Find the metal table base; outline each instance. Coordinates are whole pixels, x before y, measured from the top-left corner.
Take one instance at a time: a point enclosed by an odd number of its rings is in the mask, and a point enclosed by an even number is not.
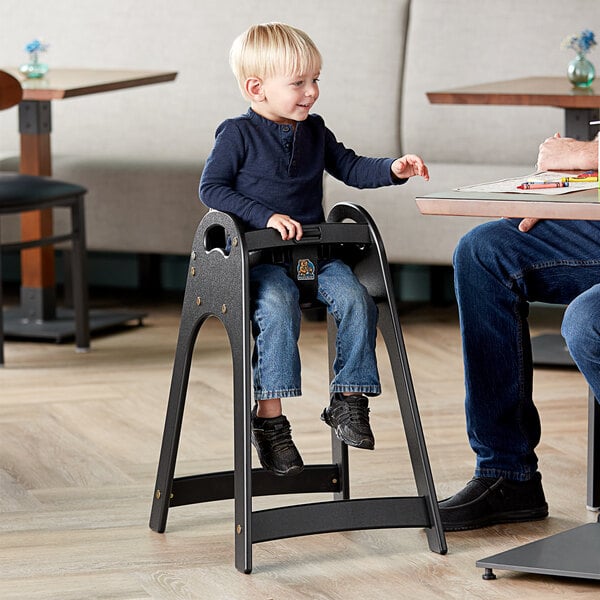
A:
[[[537,574],[600,580],[600,523],[588,523],[561,533],[494,555],[476,562],[476,566],[485,569],[483,579],[496,579],[493,569],[506,570]]]
[[[60,308],[56,309],[56,318],[41,321],[24,318],[22,308],[9,308],[4,311],[4,334],[6,339],[18,339],[61,343],[75,339],[75,326],[74,313],[73,309]],[[112,310],[98,309],[89,311],[89,318],[90,332],[95,333],[125,326],[133,321],[137,321],[137,325],[142,325],[142,321],[148,314],[140,311]]]

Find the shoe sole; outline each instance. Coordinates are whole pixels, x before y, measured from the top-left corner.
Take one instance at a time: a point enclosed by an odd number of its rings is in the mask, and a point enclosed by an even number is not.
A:
[[[288,470],[284,471],[276,470],[263,463],[260,461],[263,468],[277,476],[283,477],[284,476],[294,476],[300,474],[304,470],[304,466],[291,466]]]
[[[442,522],[443,530],[447,532],[467,531],[501,524],[525,522],[542,520],[548,516],[548,510],[546,506],[545,510],[541,508],[533,510],[514,511],[507,513],[503,513],[488,517],[475,522],[452,524],[447,525]]]

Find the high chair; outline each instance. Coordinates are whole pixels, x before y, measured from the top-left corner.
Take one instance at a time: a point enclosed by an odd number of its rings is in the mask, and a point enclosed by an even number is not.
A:
[[[235,567],[246,574],[252,571],[252,545],[259,542],[309,534],[361,529],[421,527],[425,529],[430,550],[442,554],[447,552],[430,466],[394,297],[389,268],[380,236],[368,213],[356,205],[341,203],[333,207],[325,223],[304,227],[303,239],[283,241],[277,231],[270,229],[244,232],[237,219],[225,213],[210,210],[199,225],[193,243],[176,350],[166,418],[150,520],[151,530],[165,532],[169,507],[234,498]],[[417,496],[351,499],[348,448],[332,433],[332,461],[328,464],[307,465],[299,475],[281,478],[261,468],[253,468],[250,435],[251,393],[252,386],[249,269],[258,262],[282,256],[294,263],[307,260],[314,264],[321,258],[336,257],[346,261],[374,299],[379,311],[378,326],[387,347],[417,490]],[[233,371],[234,470],[175,478],[174,474],[194,345],[202,324],[213,315],[224,324],[231,345]],[[333,500],[254,511],[252,507],[253,496],[318,492],[332,492]],[[335,324],[330,317],[328,324],[330,365],[335,353]],[[304,292],[300,281],[302,308],[314,307],[315,303]]]

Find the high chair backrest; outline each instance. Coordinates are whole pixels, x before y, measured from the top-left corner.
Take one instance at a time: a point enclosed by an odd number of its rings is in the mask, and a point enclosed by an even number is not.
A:
[[[23,94],[22,86],[16,78],[7,72],[0,70],[0,111],[16,105],[21,101]]]

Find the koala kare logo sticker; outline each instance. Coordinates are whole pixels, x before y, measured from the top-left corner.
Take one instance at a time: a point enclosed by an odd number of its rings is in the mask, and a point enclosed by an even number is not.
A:
[[[315,280],[315,267],[312,261],[308,259],[304,258],[305,259],[299,259],[297,263],[297,281]]]

